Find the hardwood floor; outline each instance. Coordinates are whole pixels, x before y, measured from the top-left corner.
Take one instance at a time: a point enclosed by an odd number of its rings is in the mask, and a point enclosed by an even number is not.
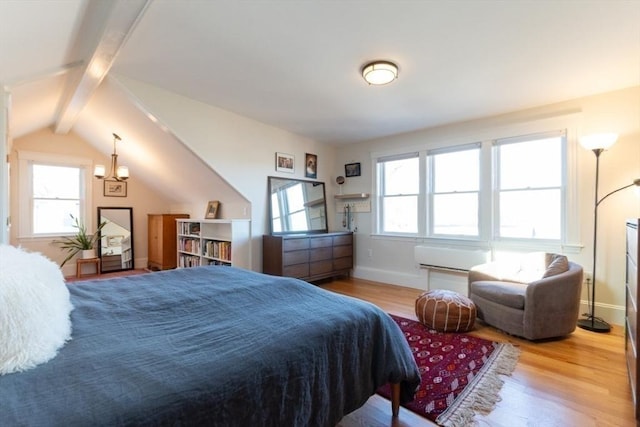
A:
[[[635,426],[630,387],[627,376],[624,353],[624,333],[621,326],[615,325],[611,333],[601,334],[578,329],[566,338],[535,343],[507,335],[487,325],[478,322],[471,334],[495,341],[509,342],[522,349],[518,364],[512,375],[504,378],[505,382],[500,392],[501,400],[490,414],[475,416],[476,425],[506,427],[529,426],[577,426],[581,427],[598,426]],[[413,303],[422,291],[350,278],[320,284],[321,288],[369,301],[390,313],[416,320]],[[390,402],[378,396],[373,396],[366,405],[343,419],[339,427],[370,426],[418,427],[436,425],[402,408],[398,419],[392,420]]]

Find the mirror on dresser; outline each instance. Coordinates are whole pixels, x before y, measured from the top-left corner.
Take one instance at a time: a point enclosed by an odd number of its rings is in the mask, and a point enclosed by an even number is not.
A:
[[[268,176],[268,188],[270,199],[270,229],[272,235],[323,233],[328,233],[327,210],[324,182]]]
[[[97,207],[98,223],[106,221],[106,225],[101,229],[98,250],[98,255],[101,260],[101,273],[134,269],[133,262],[134,258],[133,249],[133,219],[131,207]]]

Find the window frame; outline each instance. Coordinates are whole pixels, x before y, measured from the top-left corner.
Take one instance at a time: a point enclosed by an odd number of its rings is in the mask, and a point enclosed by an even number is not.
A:
[[[482,142],[473,142],[475,143],[461,144],[438,148],[430,149],[426,151],[426,199],[427,205],[425,210],[426,214],[426,237],[434,238],[478,241],[482,233],[481,220],[481,203],[483,196],[486,192],[482,185],[482,177],[483,173],[482,164]],[[476,235],[460,235],[436,233],[434,232],[435,225],[434,220],[435,196],[445,194],[469,194],[471,193],[476,194],[478,198],[477,222],[478,232]],[[478,189],[475,191],[436,192],[436,173],[434,161],[436,155],[472,150],[478,149],[478,174],[477,181]]]
[[[554,130],[556,131],[541,132],[525,135],[503,138],[499,138],[492,141],[492,148],[493,166],[492,171],[494,179],[492,185],[492,191],[493,195],[492,199],[495,213],[492,217],[494,223],[492,227],[493,231],[491,239],[494,241],[513,242],[527,242],[529,241],[552,244],[561,244],[564,240],[566,233],[565,229],[567,205],[566,197],[567,191],[567,130]],[[560,238],[554,239],[529,238],[500,236],[501,221],[500,212],[500,196],[502,192],[521,191],[525,188],[504,190],[500,188],[500,158],[498,150],[500,146],[544,139],[555,137],[560,137],[560,163],[561,167],[560,176],[560,187],[526,187],[530,191],[539,191],[549,189],[558,189],[560,192]]]
[[[555,116],[532,120],[519,120],[492,128],[465,132],[469,137],[455,137],[448,140],[440,138],[436,142],[427,130],[422,145],[413,144],[405,149],[401,148],[379,152],[371,151],[371,159],[373,168],[372,181],[372,194],[375,202],[372,207],[371,237],[377,239],[410,240],[420,244],[446,245],[497,251],[558,251],[564,253],[580,253],[583,245],[580,241],[581,232],[580,199],[578,191],[578,132],[583,119],[580,111],[572,111]],[[561,196],[562,200],[561,237],[559,241],[510,238],[494,239],[495,222],[493,218],[494,204],[494,157],[492,147],[493,141],[520,135],[528,136],[533,135],[548,134],[554,132],[564,132],[563,173],[564,190]],[[461,238],[454,236],[435,236],[427,233],[428,214],[426,194],[427,151],[442,148],[468,145],[473,140],[480,141],[480,180],[481,194],[479,204],[479,235],[478,239]],[[426,185],[421,190],[422,201],[419,216],[419,234],[404,236],[385,234],[380,231],[379,222],[381,208],[377,191],[379,178],[376,165],[379,158],[397,156],[416,151],[420,154],[424,164],[421,167],[422,181]]]
[[[18,182],[19,194],[18,212],[20,217],[18,235],[18,239],[48,239],[61,236],[70,236],[75,233],[33,233],[33,208],[34,204],[33,191],[33,165],[61,166],[74,168],[78,168],[82,171],[80,181],[80,219],[89,229],[93,229],[93,215],[91,215],[92,197],[92,160],[87,158],[72,156],[49,153],[19,150],[18,154],[19,174]]]
[[[376,200],[374,228],[377,230],[382,230],[384,222],[384,211],[382,208],[385,198],[393,197],[416,196],[417,209],[416,216],[417,223],[416,226],[417,233],[403,232],[379,232],[380,235],[413,237],[418,236],[422,233],[423,223],[421,214],[423,210],[421,207],[424,203],[424,188],[423,169],[421,165],[424,160],[424,153],[413,151],[396,155],[392,155],[382,156],[375,159],[374,169],[376,177],[385,174],[381,172],[386,162],[396,161],[400,160],[417,159],[418,164],[420,181],[417,194],[412,193],[388,195],[385,192],[383,180],[375,179],[376,191],[372,192],[377,195]]]

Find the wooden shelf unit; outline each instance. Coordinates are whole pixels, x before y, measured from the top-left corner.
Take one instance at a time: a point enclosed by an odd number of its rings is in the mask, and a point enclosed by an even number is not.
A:
[[[242,219],[215,219],[210,220],[204,219],[179,219],[177,223],[177,268],[183,268],[204,265],[228,265],[242,268],[251,269],[251,239],[250,220]]]

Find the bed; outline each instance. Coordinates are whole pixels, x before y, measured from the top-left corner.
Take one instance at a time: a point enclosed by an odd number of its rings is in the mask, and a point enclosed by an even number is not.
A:
[[[403,334],[390,317],[372,304],[326,291],[300,280],[271,276],[231,267],[210,266],[165,271],[135,276],[68,284],[72,305],[72,338],[52,360],[27,371],[0,376],[0,415],[3,425],[49,426],[126,425],[303,426],[333,426],[346,414],[362,406],[378,387],[388,382],[392,382],[401,402],[411,400],[421,377]]]

